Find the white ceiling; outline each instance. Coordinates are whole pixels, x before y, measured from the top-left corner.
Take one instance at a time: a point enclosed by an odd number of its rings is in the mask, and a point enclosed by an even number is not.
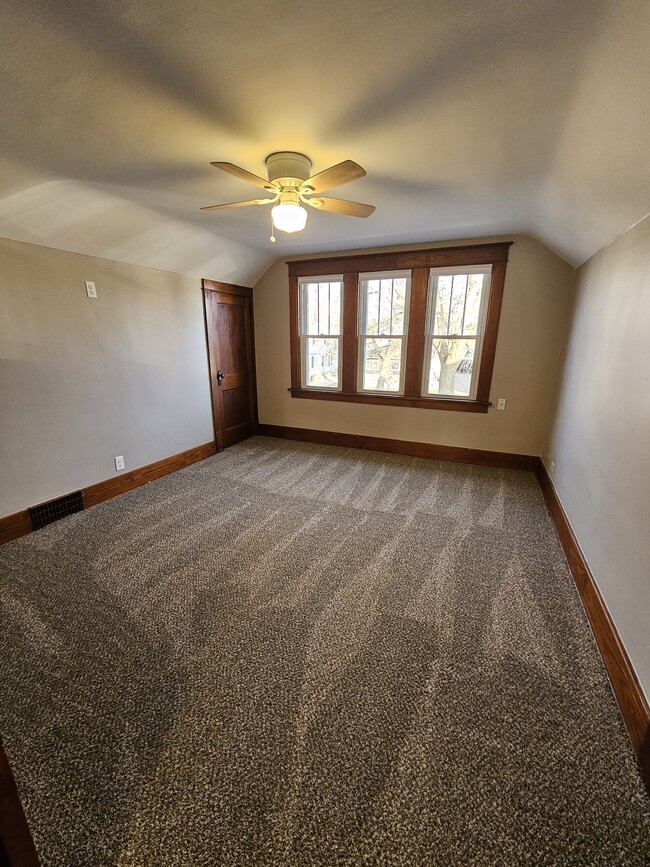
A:
[[[3,49],[0,53],[0,236],[201,276],[250,283],[279,255],[523,231],[534,235],[577,265],[650,212],[650,2],[637,0],[414,0],[401,5],[385,0],[217,1],[213,0],[4,0],[1,16]],[[308,153],[317,171],[348,157],[365,166],[369,176],[331,193],[377,205],[376,213],[366,220],[312,211],[305,232],[269,243],[269,208],[202,213],[199,206],[259,196],[256,188],[209,167],[210,160],[232,161],[262,176],[267,153],[288,149]]]

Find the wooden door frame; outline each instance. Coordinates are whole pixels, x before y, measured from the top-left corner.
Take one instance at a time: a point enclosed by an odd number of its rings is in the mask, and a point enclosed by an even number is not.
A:
[[[8,867],[39,867],[39,861],[33,841],[18,794],[16,784],[0,737],[0,865]]]
[[[256,379],[255,333],[254,323],[253,292],[252,288],[204,278],[202,282],[202,288],[204,308],[204,319],[210,383],[214,438],[217,451],[221,451],[224,447],[219,421],[218,396],[216,381],[216,372],[218,368],[215,355],[216,348],[211,341],[211,330],[212,314],[210,300],[212,291],[230,295],[244,297],[250,299],[251,365],[250,375],[253,400],[253,435],[258,434],[259,424]]]

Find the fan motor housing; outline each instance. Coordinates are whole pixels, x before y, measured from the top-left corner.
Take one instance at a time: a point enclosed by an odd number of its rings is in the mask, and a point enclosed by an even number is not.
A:
[[[310,159],[303,154],[292,152],[276,152],[269,155],[266,159],[266,163],[269,180],[282,182],[295,180],[304,181],[311,176],[312,163]]]

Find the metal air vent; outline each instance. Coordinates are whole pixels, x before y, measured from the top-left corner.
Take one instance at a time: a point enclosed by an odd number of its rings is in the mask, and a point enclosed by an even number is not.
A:
[[[29,508],[29,512],[33,530],[39,529],[66,516],[71,515],[84,509],[82,491],[77,491],[52,500]]]

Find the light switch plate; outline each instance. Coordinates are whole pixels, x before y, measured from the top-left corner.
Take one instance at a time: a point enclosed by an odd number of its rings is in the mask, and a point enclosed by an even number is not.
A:
[[[86,291],[88,298],[97,298],[97,291],[96,287],[95,282],[91,281],[85,281]]]
[[[501,398],[497,400],[497,407],[496,405],[497,410],[505,410],[506,406],[506,400],[505,398]]]

